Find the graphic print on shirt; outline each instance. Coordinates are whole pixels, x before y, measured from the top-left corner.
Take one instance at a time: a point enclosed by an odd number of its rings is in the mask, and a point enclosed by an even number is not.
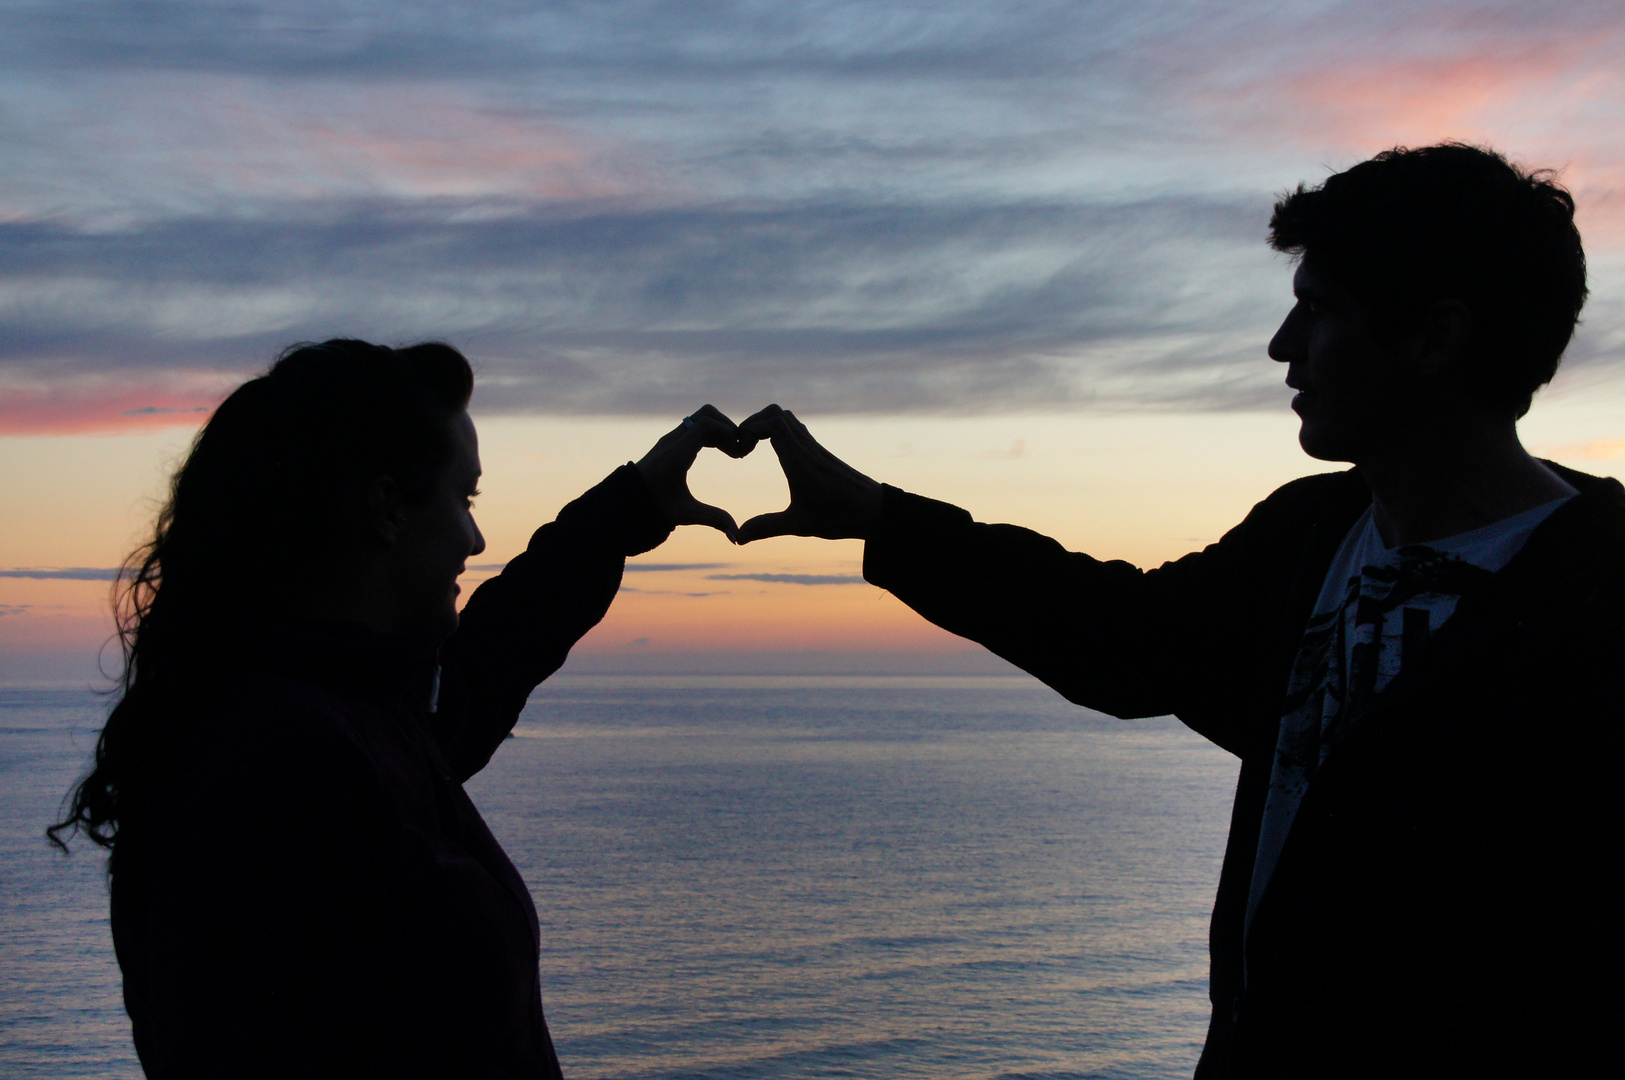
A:
[[[1408,663],[1416,663],[1432,634],[1451,616],[1461,597],[1491,578],[1494,573],[1453,553],[1422,545],[1383,549],[1372,528],[1363,549],[1356,544],[1355,557],[1339,597],[1330,579],[1322,593],[1321,609],[1308,622],[1292,671],[1259,840],[1247,917],[1249,922],[1275,866],[1297,810],[1317,769],[1377,696]]]
[[[1304,774],[1305,783],[1373,697],[1423,651],[1433,631],[1449,617],[1461,597],[1492,577],[1491,572],[1455,556],[1419,544],[1382,552],[1384,557],[1363,567],[1359,576],[1349,576],[1340,606],[1311,617],[1300,645],[1286,697],[1281,744],[1276,752]]]

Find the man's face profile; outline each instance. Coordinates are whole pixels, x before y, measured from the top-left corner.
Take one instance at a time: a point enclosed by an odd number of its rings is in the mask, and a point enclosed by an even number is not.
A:
[[[1357,462],[1376,451],[1389,449],[1414,410],[1418,388],[1414,374],[1403,361],[1404,349],[1383,344],[1372,333],[1369,306],[1326,275],[1312,259],[1306,258],[1298,265],[1292,286],[1297,300],[1268,345],[1268,356],[1288,365],[1286,384],[1298,391],[1291,406],[1301,419],[1299,442],[1307,454],[1320,460]]]

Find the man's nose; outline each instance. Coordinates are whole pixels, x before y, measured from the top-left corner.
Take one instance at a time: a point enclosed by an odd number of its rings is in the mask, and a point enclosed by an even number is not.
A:
[[[1294,313],[1289,313],[1284,320],[1268,344],[1267,353],[1270,358],[1278,362],[1290,362],[1298,356],[1297,332],[1295,325]]]

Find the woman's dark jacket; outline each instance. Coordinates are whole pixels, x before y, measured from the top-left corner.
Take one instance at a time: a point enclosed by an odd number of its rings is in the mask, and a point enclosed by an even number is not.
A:
[[[224,681],[203,708],[196,752],[176,774],[154,813],[120,835],[112,865],[112,928],[138,1053],[154,1078],[293,1077],[557,1077],[560,1073],[541,1007],[538,920],[528,889],[461,788],[507,736],[533,687],[561,666],[571,646],[602,618],[618,588],[625,558],[660,544],[670,530],[636,471],[626,466],[536,531],[527,549],[469,599],[457,632],[445,641],[384,639],[353,626],[316,627],[285,637]]]
[[[976,523],[956,508],[887,488],[882,527],[866,546],[864,575],[941,626],[986,645],[1076,702],[1124,718],[1172,713],[1242,761],[1211,931],[1213,1018],[1198,1077],[1585,1076],[1617,1042],[1620,910],[1610,868],[1620,863],[1621,671],[1625,669],[1625,494],[1618,482],[1558,470],[1581,491],[1536,530],[1521,553],[1480,592],[1464,597],[1415,670],[1408,666],[1372,704],[1312,781],[1248,932],[1244,914],[1290,667],[1331,559],[1372,496],[1356,472],[1308,477],[1277,490],[1216,544],[1151,572],[1074,553],[1024,528]]]

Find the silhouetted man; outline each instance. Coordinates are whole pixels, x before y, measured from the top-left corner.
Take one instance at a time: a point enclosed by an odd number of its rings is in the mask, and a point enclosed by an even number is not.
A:
[[[1297,258],[1296,301],[1268,348],[1286,367],[1303,448],[1316,459],[1353,462],[1353,470],[1302,478],[1275,491],[1215,545],[1149,572],[1076,553],[1021,527],[975,523],[963,510],[875,483],[825,452],[791,414],[769,407],[745,427],[772,440],[791,484],[790,509],[745,523],[744,540],[784,534],[866,538],[864,574],[937,624],[982,643],[1078,703],[1125,718],[1172,713],[1243,762],[1211,931],[1213,1017],[1197,1077],[1578,1075],[1612,1049],[1619,953],[1607,866],[1618,863],[1619,820],[1613,783],[1622,709],[1613,691],[1625,646],[1625,489],[1531,457],[1520,445],[1515,423],[1554,372],[1586,296],[1584,257],[1569,195],[1544,174],[1526,174],[1486,149],[1449,145],[1384,153],[1276,204],[1269,241]]]

